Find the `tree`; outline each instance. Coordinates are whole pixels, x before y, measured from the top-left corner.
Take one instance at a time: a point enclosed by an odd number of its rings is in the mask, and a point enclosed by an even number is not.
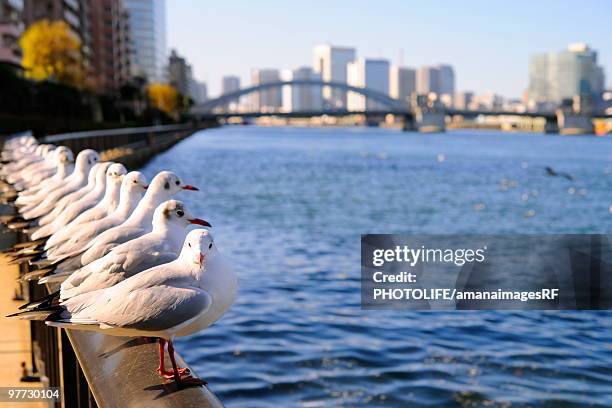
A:
[[[170,85],[161,83],[151,83],[148,88],[148,94],[151,104],[156,108],[170,115],[174,114],[176,110],[178,101],[178,93],[176,89]]]
[[[23,55],[22,63],[27,77],[38,81],[47,79],[71,86],[81,87],[83,83],[83,72],[81,50],[81,42],[64,21],[54,21],[42,20],[32,24],[23,34],[19,42]]]

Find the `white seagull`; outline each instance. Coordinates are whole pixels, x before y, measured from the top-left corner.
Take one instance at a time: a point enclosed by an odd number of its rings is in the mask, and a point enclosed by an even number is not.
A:
[[[195,229],[188,234],[179,257],[174,261],[148,269],[109,288],[86,293],[72,298],[59,305],[17,313],[13,315],[28,319],[44,319],[48,325],[70,329],[94,331],[115,336],[159,337],[160,341],[160,365],[157,372],[166,377],[172,376],[179,387],[186,385],[203,385],[204,381],[181,372],[175,361],[173,341],[176,336],[186,336],[207,328],[223,316],[235,300],[238,284],[237,277],[233,270],[220,256],[209,232],[203,229]],[[168,341],[168,351],[172,365],[172,371],[164,369],[164,343]]]

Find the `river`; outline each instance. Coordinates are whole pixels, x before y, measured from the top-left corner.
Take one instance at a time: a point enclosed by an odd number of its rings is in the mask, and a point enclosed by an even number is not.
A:
[[[612,312],[431,312],[363,311],[360,307],[360,233],[612,233],[612,138],[575,137],[465,130],[430,135],[375,128],[312,128],[236,126],[202,131],[153,159],[143,170],[149,178],[162,169],[174,170],[187,183],[197,185],[203,192],[178,194],[193,214],[211,221],[218,248],[233,261],[241,280],[238,302],[220,322],[202,333],[177,341],[178,349],[228,407],[450,406],[549,407],[612,406]],[[571,175],[574,180],[546,175],[546,167]]]

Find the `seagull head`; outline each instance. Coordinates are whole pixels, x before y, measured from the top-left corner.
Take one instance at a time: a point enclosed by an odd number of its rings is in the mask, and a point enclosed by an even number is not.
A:
[[[98,162],[101,160],[97,152],[91,149],[85,149],[78,154],[76,160],[75,166],[77,170],[83,173],[88,173],[91,168]]]
[[[147,188],[147,179],[141,172],[137,171],[132,171],[125,175],[123,178],[120,192],[121,196],[132,197],[137,201],[143,196]],[[119,199],[122,201],[122,198]]]
[[[180,179],[175,173],[168,171],[162,171],[155,176],[152,181],[150,186],[151,194],[163,194],[170,197],[178,192],[182,190],[187,190],[198,191],[198,188],[191,185],[187,185],[182,183]]]
[[[206,266],[206,261],[211,259],[216,252],[216,247],[215,247],[212,235],[207,229],[196,229],[189,232],[185,240],[180,256],[182,260],[192,265],[197,265],[198,270],[203,270]]]
[[[56,156],[56,162],[59,166],[65,163],[70,163],[74,161],[74,156],[72,152],[68,147],[64,146],[59,146],[54,152]]]
[[[198,225],[206,227],[211,227],[210,223],[202,219],[194,217],[185,207],[183,202],[176,200],[168,200],[159,205],[154,212],[153,221],[153,230],[157,230],[169,226],[174,226],[183,229],[190,225]]]
[[[120,163],[112,163],[108,168],[106,172],[106,181],[108,185],[112,184],[117,185],[121,183],[124,175],[126,175],[127,171],[124,165]]]

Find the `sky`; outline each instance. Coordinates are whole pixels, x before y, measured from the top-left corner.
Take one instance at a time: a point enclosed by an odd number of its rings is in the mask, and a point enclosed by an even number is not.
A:
[[[562,50],[571,42],[585,42],[598,52],[599,63],[606,69],[606,84],[612,84],[612,25],[609,20],[612,15],[612,1],[519,0],[505,1],[490,0],[436,1],[382,0],[314,0],[304,1],[270,0],[167,0],[168,48],[174,48],[192,64],[196,79],[207,82],[210,97],[220,93],[222,75],[232,74],[241,77],[243,85],[250,83],[250,71],[254,68],[273,68],[284,69],[312,65],[312,49],[319,43],[356,47],[358,57],[387,58],[391,62],[416,67],[429,64],[448,63],[454,66],[457,91],[470,90],[478,93],[493,92],[509,97],[520,97],[528,84],[528,63],[530,54]]]

